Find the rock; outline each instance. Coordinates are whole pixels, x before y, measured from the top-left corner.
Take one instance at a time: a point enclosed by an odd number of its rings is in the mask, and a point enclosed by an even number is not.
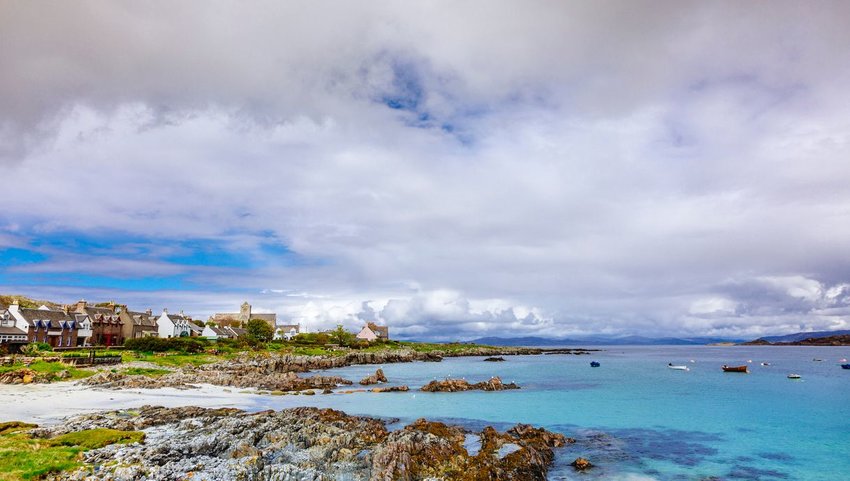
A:
[[[505,479],[543,481],[554,458],[554,448],[562,443],[563,436],[521,424],[502,434],[489,426],[480,433],[481,449],[473,456],[463,447],[467,432],[462,428],[422,419],[391,433],[386,429],[385,421],[348,415],[331,409],[301,408],[253,413],[230,409],[213,410],[194,407],[170,408],[145,406],[134,411],[115,411],[77,416],[60,425],[34,430],[44,437],[99,427],[128,430],[146,429],[146,442],[126,445],[112,445],[82,453],[84,466],[74,471],[50,474],[47,479],[55,481],[91,481],[109,479],[113,481],[195,479],[218,481],[238,479],[262,481],[281,480],[329,481],[338,479],[384,481],[394,480],[457,479],[458,473],[464,473],[463,480],[496,480]]]
[[[503,362],[506,360],[502,357],[488,357],[483,360],[486,362]]]
[[[408,385],[403,385],[401,386],[381,387],[371,388],[371,392],[375,393],[398,392],[405,392],[409,391]]]
[[[358,384],[365,385],[371,385],[379,383],[384,383],[388,382],[388,381],[384,374],[383,370],[379,368],[374,374],[362,379]]]
[[[422,387],[421,390],[427,392],[456,392],[472,390],[497,391],[513,389],[520,389],[515,383],[504,384],[499,377],[494,377],[489,380],[472,384],[465,380],[461,379],[455,379],[435,380]]]
[[[583,471],[592,468],[593,464],[585,458],[579,457],[574,460],[571,464],[576,470]]]

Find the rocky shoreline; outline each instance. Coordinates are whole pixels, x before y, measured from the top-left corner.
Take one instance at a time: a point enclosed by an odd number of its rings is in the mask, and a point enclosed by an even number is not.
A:
[[[387,426],[393,421],[348,415],[331,409],[301,408],[250,413],[234,409],[207,409],[195,407],[168,408],[145,406],[136,410],[114,411],[72,417],[61,425],[33,430],[32,435],[45,438],[96,428],[106,428],[127,431],[144,431],[146,439],[142,443],[112,445],[86,452],[83,459],[85,466],[70,472],[52,474],[47,478],[55,481],[134,480],[162,481],[178,479],[278,481],[289,480],[329,481],[456,480],[465,481],[513,479],[534,481],[545,480],[557,450],[575,441],[559,434],[521,424],[501,433],[489,426],[476,434],[459,427],[421,419],[401,429],[390,431]]]
[[[441,354],[416,352],[411,350],[370,353],[354,352],[339,356],[253,355],[243,355],[234,359],[195,367],[185,367],[157,377],[124,374],[119,372],[104,371],[81,381],[82,385],[111,389],[144,388],[152,389],[166,387],[189,389],[201,384],[285,392],[286,391],[326,390],[353,384],[353,381],[337,376],[323,376],[301,377],[295,373],[305,373],[315,370],[326,370],[354,365],[375,365],[421,361],[438,362],[444,358]],[[480,348],[473,351],[478,356],[495,356],[541,354],[548,351],[530,348]],[[364,385],[386,382],[382,372],[372,379],[368,378],[359,382]],[[560,353],[565,350],[556,350]]]

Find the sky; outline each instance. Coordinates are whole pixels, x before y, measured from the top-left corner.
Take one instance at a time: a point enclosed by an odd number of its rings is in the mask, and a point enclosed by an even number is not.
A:
[[[236,312],[242,301],[312,330],[377,321],[398,338],[460,340],[482,337],[613,335],[754,337],[805,330],[850,329],[850,22],[850,2],[535,1],[299,2],[80,1],[75,3],[8,0],[0,3],[0,291],[61,302],[115,300],[136,309],[180,309],[202,319],[214,312]]]

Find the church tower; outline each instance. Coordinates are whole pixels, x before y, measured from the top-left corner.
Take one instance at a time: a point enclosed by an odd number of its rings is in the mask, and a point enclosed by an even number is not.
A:
[[[240,309],[239,320],[243,322],[249,321],[251,317],[251,305],[246,301],[241,305]]]

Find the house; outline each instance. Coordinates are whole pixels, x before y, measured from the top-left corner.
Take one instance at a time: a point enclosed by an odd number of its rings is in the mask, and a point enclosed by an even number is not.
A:
[[[78,326],[74,317],[64,310],[49,309],[45,305],[37,309],[27,308],[22,308],[17,304],[13,304],[6,310],[15,320],[15,327],[20,330],[26,330],[27,342],[43,342],[48,344],[52,347],[72,347],[77,346]]]
[[[188,322],[187,328],[189,328],[191,337],[201,337],[204,330],[204,326],[197,323],[197,321],[193,321],[191,318],[187,318]]]
[[[188,318],[183,315],[182,311],[178,314],[169,314],[167,309],[163,309],[163,313],[156,321],[158,328],[158,337],[162,338],[183,337],[191,336],[192,329],[189,326],[190,323]]]
[[[27,331],[19,328],[17,319],[4,307],[0,312],[0,349],[5,348],[5,352],[17,352],[21,345],[27,344]]]
[[[298,334],[300,333],[300,323],[295,325],[283,325],[277,326],[277,329],[275,330],[273,339],[278,340],[284,339],[286,340],[290,340]]]
[[[260,319],[266,321],[275,330],[277,319],[276,314],[272,313],[256,313],[252,312],[252,306],[246,301],[241,305],[239,313],[217,313],[210,317],[209,321],[214,323],[218,326],[224,326],[239,327],[246,323],[252,319]]]
[[[78,329],[77,340],[77,346],[90,346],[93,341],[93,324],[88,315],[74,313],[73,316],[77,324]]]
[[[389,338],[387,326],[379,326],[371,322],[368,322],[355,337],[358,339],[370,341],[381,340],[388,340]]]
[[[117,311],[122,323],[122,337],[125,339],[133,339],[145,337],[156,337],[158,334],[158,326],[150,308],[144,312],[130,311],[125,305],[117,306]]]
[[[214,340],[219,339],[234,339],[243,336],[246,331],[240,328],[235,328],[228,326],[219,327],[208,324],[204,327],[202,335],[205,338]]]
[[[84,314],[90,319],[92,328],[92,335],[90,341],[92,345],[112,346],[119,345],[123,345],[124,338],[122,334],[123,328],[123,323],[119,315],[116,311],[116,307],[114,303],[104,306],[98,306],[90,305],[84,300],[80,300],[74,305],[68,307],[69,313],[76,314]]]

